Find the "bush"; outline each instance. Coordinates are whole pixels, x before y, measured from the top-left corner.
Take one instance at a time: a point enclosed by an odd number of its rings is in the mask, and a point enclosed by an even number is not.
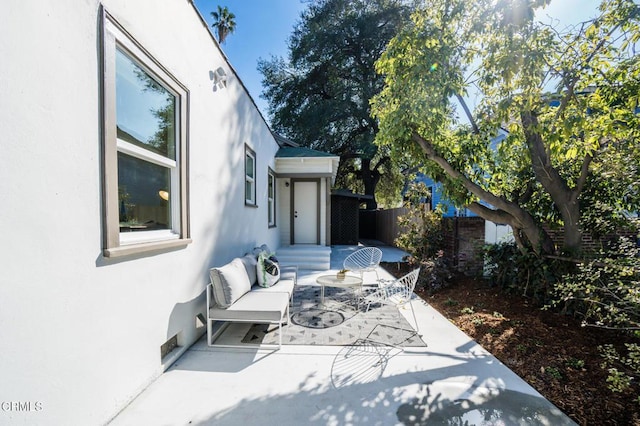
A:
[[[592,325],[625,330],[640,330],[640,248],[627,238],[620,238],[617,244],[613,244],[608,251],[601,251],[597,257],[587,262],[580,264],[576,273],[564,275],[562,279],[554,289],[554,304],[563,307],[565,311],[573,313],[582,317],[584,325]]]
[[[425,201],[429,199],[430,195],[428,190],[424,184],[420,183],[414,183],[410,185],[405,197],[404,207],[408,210],[406,214],[398,218],[398,222],[399,226],[402,231],[394,243],[398,246],[409,252],[412,257],[420,260],[424,260],[434,258],[441,249],[443,244],[442,228],[442,212],[438,210],[429,210],[428,205]]]
[[[571,265],[559,260],[545,258],[537,255],[533,252],[522,253],[514,243],[502,243],[498,244],[485,246],[482,251],[485,267],[484,272],[485,276],[493,285],[497,286],[510,293],[531,297],[543,305],[550,300],[554,286]]]
[[[555,300],[553,305],[560,306],[566,311],[582,318],[583,325],[614,329],[640,337],[640,249],[636,243],[627,238],[621,238],[605,251],[601,251],[594,259],[579,265],[577,273],[565,275],[555,288]],[[624,392],[632,388],[640,376],[640,345],[633,343],[627,343],[624,349],[618,349],[611,345],[600,346],[599,351],[604,360],[601,367],[608,371],[608,388],[614,392]]]
[[[411,256],[405,260],[415,267],[421,266],[420,272],[416,286],[416,287],[430,294],[433,292],[445,287],[448,285],[453,275],[449,267],[449,263],[445,258],[442,250],[440,250],[433,259],[419,260]]]
[[[406,260],[412,265],[421,269],[417,287],[428,292],[445,287],[448,283],[452,276],[448,263],[444,256],[443,247],[442,224],[442,212],[429,210],[426,202],[431,194],[423,183],[412,183],[405,196],[404,207],[408,210],[406,214],[398,218],[398,222],[402,231],[395,242],[397,246],[407,251],[410,255]]]

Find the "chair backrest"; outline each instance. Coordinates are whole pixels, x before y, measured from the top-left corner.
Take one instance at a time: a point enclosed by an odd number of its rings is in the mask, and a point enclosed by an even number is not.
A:
[[[376,247],[366,247],[357,250],[346,257],[343,263],[343,268],[352,271],[361,271],[374,270],[380,263],[382,256],[382,251]]]
[[[403,298],[407,301],[411,300],[411,298],[417,282],[420,270],[420,268],[417,268],[397,280],[393,285],[395,287],[399,287],[399,291],[401,292]]]

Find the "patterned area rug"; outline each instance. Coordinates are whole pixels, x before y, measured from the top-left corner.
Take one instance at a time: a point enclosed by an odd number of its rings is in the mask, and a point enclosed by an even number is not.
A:
[[[290,322],[283,327],[283,345],[351,345],[364,340],[384,345],[412,347],[426,346],[407,321],[398,315],[397,309],[392,306],[372,305],[368,312],[364,312],[366,307],[359,312],[356,308],[357,302],[351,289],[325,287],[325,304],[320,304],[320,287],[312,286],[296,286],[290,308]],[[278,344],[278,325],[260,324],[253,324],[242,340],[243,343],[258,344]]]

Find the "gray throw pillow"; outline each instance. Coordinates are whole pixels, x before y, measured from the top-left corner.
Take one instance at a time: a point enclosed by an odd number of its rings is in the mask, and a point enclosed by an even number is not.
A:
[[[241,258],[247,272],[251,286],[252,285],[256,284],[257,278],[257,274],[256,270],[257,266],[257,257],[252,254],[247,254]]]
[[[217,305],[223,308],[227,308],[251,289],[251,284],[246,270],[244,264],[241,259],[237,258],[222,267],[210,269],[210,274],[213,291],[213,295]]]

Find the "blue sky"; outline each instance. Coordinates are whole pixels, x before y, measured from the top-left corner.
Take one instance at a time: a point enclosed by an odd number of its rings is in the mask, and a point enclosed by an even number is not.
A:
[[[236,29],[234,33],[228,36],[222,48],[265,117],[267,119],[267,102],[259,97],[262,91],[262,76],[257,69],[257,63],[260,58],[267,59],[274,55],[287,57],[287,41],[301,12],[307,5],[299,0],[194,0],[195,4],[210,27],[213,22],[210,12],[217,10],[218,5],[227,6],[230,12],[236,15]]]
[[[265,117],[267,118],[267,102],[259,97],[262,91],[261,76],[257,69],[257,63],[260,58],[267,59],[274,55],[287,57],[287,41],[301,12],[307,5],[300,0],[194,0],[195,5],[210,26],[213,21],[209,13],[217,9],[217,5],[225,6],[236,15],[236,31],[227,38],[222,48]],[[552,0],[550,5],[539,12],[538,19],[545,23],[551,23],[551,17],[557,20],[561,27],[584,21],[597,15],[598,0]]]

